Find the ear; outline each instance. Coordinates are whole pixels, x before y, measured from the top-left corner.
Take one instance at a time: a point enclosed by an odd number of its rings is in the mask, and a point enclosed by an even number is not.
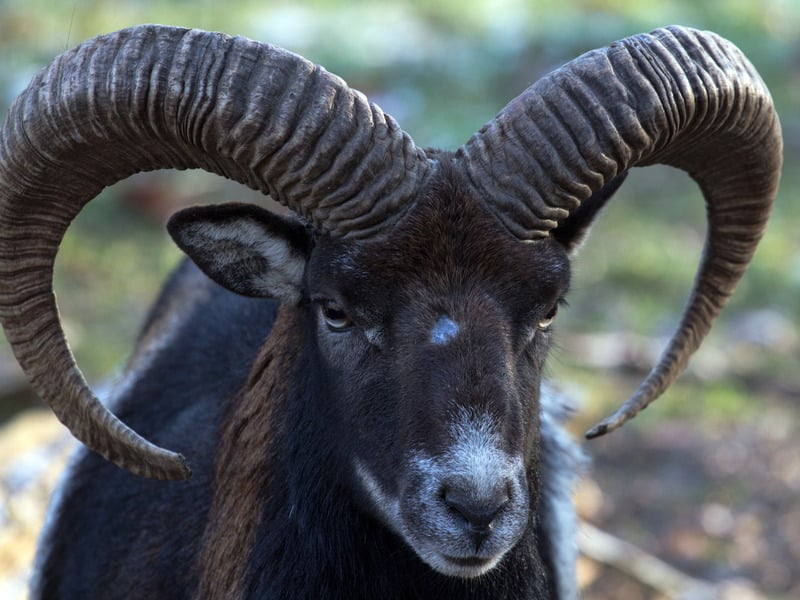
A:
[[[625,171],[612,179],[601,188],[580,204],[580,206],[558,225],[551,235],[564,246],[571,257],[575,255],[587,237],[591,226],[601,210],[622,184],[629,173]]]
[[[192,207],[178,212],[170,218],[167,228],[174,241],[197,265],[210,278],[227,289],[239,294],[252,297],[269,297],[288,303],[296,303],[300,300],[303,275],[312,244],[311,235],[302,223],[270,212],[255,205],[230,203],[224,204]]]

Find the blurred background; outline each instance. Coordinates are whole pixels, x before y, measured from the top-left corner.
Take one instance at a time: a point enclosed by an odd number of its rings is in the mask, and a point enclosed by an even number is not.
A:
[[[585,597],[623,599],[689,597],[800,597],[800,325],[800,215],[798,161],[800,141],[800,4],[794,0],[679,0],[571,0],[303,1],[75,0],[0,0],[0,108],[3,112],[35,72],[63,50],[95,35],[147,21],[222,31],[281,45],[335,72],[391,113],[421,146],[456,147],[536,78],[583,52],[632,34],[675,23],[710,29],[734,41],[755,64],[773,93],[782,121],[786,144],[782,186],[768,231],[745,279],[687,372],[662,399],[620,431],[585,445],[593,466],[575,494],[582,518],[580,575]],[[558,346],[549,362],[550,375],[579,406],[571,426],[577,436],[627,398],[655,360],[678,319],[701,252],[706,225],[700,192],[684,174],[667,168],[636,169],[598,224],[575,264],[575,283],[568,309],[559,314]],[[128,353],[144,311],[179,254],[162,230],[170,212],[186,204],[253,199],[252,192],[201,172],[160,172],[136,176],[107,190],[79,216],[65,240],[57,260],[56,289],[68,338],[88,379],[99,387],[115,376]],[[0,598],[22,597],[45,502],[72,442],[32,395],[0,333]]]

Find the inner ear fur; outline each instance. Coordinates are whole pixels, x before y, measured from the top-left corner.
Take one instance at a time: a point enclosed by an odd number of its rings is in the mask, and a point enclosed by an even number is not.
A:
[[[612,179],[588,198],[582,202],[578,208],[570,213],[568,217],[559,223],[558,227],[552,231],[551,235],[564,246],[570,256],[574,256],[586,239],[594,221],[608,201],[616,192],[625,180],[628,174],[627,170]]]
[[[175,213],[168,222],[167,229],[174,241],[197,265],[210,278],[230,291],[249,297],[272,298],[288,303],[298,303],[301,297],[302,280],[312,243],[311,233],[305,225],[296,219],[278,215],[253,204],[228,203],[224,204],[191,207]]]

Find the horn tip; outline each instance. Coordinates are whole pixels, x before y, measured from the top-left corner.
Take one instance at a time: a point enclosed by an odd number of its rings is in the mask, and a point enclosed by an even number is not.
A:
[[[156,458],[150,457],[143,460],[140,458],[132,461],[122,460],[118,457],[104,456],[109,460],[121,468],[137,476],[150,479],[165,481],[186,481],[190,479],[193,473],[184,456],[178,453],[158,448]]]
[[[177,479],[184,481],[189,480],[192,476],[192,469],[188,464],[184,456],[178,453],[177,457],[180,462],[179,467],[178,473],[179,477]]]
[[[144,475],[151,478],[175,481],[184,481],[189,480],[192,476],[192,470],[189,466],[185,457],[179,453],[172,453],[166,465],[160,465],[155,469]]]
[[[585,434],[585,438],[591,440],[605,435],[614,431],[636,416],[640,412],[648,406],[653,400],[659,396],[662,390],[653,387],[649,377],[630,398],[612,414],[590,429]]]
[[[585,438],[588,440],[594,439],[602,436],[608,433],[608,427],[606,423],[601,423],[596,425],[590,429],[585,433]]]
[[[613,414],[604,419],[585,433],[585,438],[589,440],[601,437],[614,431],[619,428],[636,415],[638,411],[633,412],[626,410],[628,406],[623,406]]]
[[[635,394],[631,399],[616,410],[613,414],[608,416],[585,433],[585,438],[591,440],[605,435],[614,431],[619,428],[641,411],[647,404],[642,402],[639,398],[639,394]]]

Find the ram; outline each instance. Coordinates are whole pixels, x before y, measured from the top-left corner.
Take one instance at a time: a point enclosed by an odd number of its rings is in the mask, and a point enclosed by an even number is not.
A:
[[[627,403],[586,435],[595,438],[622,425],[665,390],[685,366],[745,270],[766,225],[782,164],[780,128],[767,89],[735,46],[711,33],[673,27],[635,36],[582,56],[534,83],[455,152],[422,150],[381,110],[327,71],[279,48],[217,33],[144,25],[84,42],[41,71],[11,107],[0,135],[0,310],[8,339],[34,387],[87,449],[77,453],[54,500],[38,554],[34,598],[569,598],[577,595],[571,486],[582,462],[580,450],[561,428],[564,407],[541,380],[554,317],[569,288],[570,260],[595,217],[632,167],[660,163],[687,170],[704,191],[709,225],[705,250],[683,318],[658,364]],[[141,170],[203,168],[264,192],[294,211],[290,218],[242,204],[190,208],[173,216],[168,230],[193,262],[180,265],[157,300],[108,407],[98,401],[80,374],[62,331],[52,290],[52,263],[73,216],[105,187]]]

